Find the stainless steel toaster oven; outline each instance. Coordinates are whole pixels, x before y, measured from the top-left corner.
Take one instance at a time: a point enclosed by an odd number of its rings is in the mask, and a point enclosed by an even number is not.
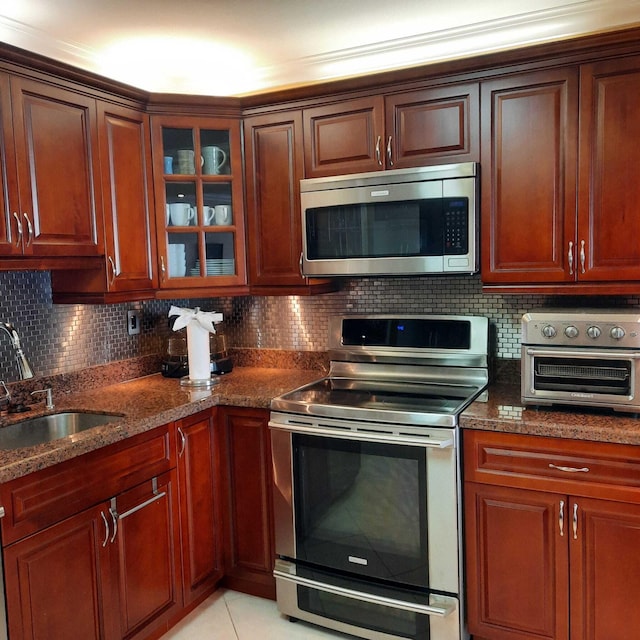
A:
[[[577,311],[555,311],[528,313],[522,317],[521,386],[522,403],[529,405],[578,405],[610,408],[617,411],[640,412],[640,312],[633,310],[589,310]]]

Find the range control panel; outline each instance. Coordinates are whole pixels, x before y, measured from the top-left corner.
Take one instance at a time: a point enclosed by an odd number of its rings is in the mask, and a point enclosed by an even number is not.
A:
[[[524,314],[521,323],[521,341],[523,345],[573,346],[578,347],[640,349],[640,312],[636,313],[631,311],[598,309],[575,312],[567,311],[534,312]]]

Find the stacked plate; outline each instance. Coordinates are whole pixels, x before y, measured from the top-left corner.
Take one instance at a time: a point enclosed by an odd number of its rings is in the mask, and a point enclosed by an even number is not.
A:
[[[206,259],[206,275],[235,275],[235,261],[232,257],[231,259]],[[196,276],[200,275],[200,261],[196,259],[195,267],[190,270],[192,276]]]

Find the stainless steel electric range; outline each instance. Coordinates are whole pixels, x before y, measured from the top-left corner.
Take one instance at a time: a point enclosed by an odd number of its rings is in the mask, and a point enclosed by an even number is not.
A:
[[[488,321],[484,317],[437,315],[336,316],[330,323],[330,375],[273,400],[270,421],[275,484],[274,499],[277,559],[275,573],[279,611],[287,615],[369,639],[460,640],[468,637],[464,623],[458,416],[462,410],[483,393],[488,381]]]

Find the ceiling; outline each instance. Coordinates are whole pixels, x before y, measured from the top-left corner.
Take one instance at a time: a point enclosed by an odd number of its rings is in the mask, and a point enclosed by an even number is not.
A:
[[[284,0],[3,0],[0,6],[0,41],[85,69],[147,91],[204,95],[237,96],[394,69],[562,39],[640,23],[640,0]]]

